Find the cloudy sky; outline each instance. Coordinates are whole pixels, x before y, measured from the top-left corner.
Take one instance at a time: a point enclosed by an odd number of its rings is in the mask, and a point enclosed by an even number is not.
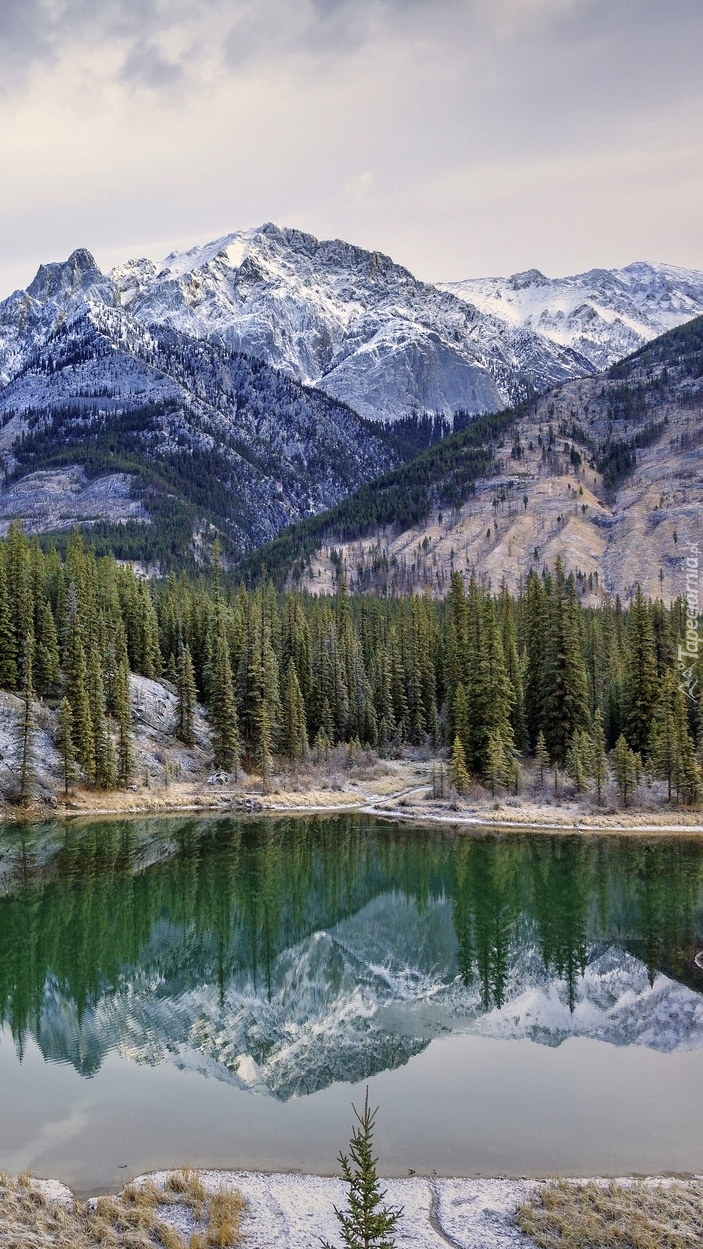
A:
[[[135,254],[161,257],[169,250],[269,220],[383,250],[429,281],[509,272],[535,266],[552,275],[649,259],[703,268],[703,0],[0,0],[0,296],[29,282],[40,261],[64,258],[77,246],[89,246],[104,267]]]

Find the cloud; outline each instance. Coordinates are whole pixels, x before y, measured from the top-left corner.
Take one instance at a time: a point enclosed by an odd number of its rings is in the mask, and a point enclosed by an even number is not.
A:
[[[703,16],[701,0],[498,0],[0,0],[0,169],[0,288],[28,282],[40,261],[59,258],[81,244],[113,259],[150,249],[156,259],[179,240],[202,240],[269,219],[386,252],[430,280],[535,267],[555,274],[647,256],[703,268],[700,222],[702,207],[703,84],[699,67]]]
[[[224,70],[234,70],[262,58],[297,56],[345,57],[392,29],[398,38],[412,37],[419,23],[427,28],[441,24],[443,14],[466,10],[465,0],[192,0],[191,4],[181,0],[2,0],[0,7],[0,85],[6,92],[26,83],[38,64],[94,57],[98,48],[122,49],[123,61],[115,70],[116,79],[158,89],[171,86],[187,73],[195,78],[205,65],[209,72],[218,58]],[[481,6],[482,0],[470,0],[469,7]],[[493,0],[498,6],[515,0]]]
[[[165,59],[156,47],[152,45],[145,47],[135,46],[127,56],[122,67],[120,76],[123,81],[138,83],[146,88],[159,89],[173,86],[183,80],[184,68],[182,64]]]

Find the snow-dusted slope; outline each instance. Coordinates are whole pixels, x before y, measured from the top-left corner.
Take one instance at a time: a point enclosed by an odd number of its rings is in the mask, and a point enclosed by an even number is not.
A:
[[[620,270],[595,269],[583,274],[553,280],[534,269],[505,278],[470,279],[463,281],[439,284],[440,288],[459,297],[485,314],[502,322],[507,333],[523,329],[564,348],[571,348],[587,359],[594,370],[600,371],[662,333],[703,313],[703,272],[638,261]]]
[[[588,363],[572,351],[519,327],[513,329],[445,291],[416,280],[410,272],[378,252],[369,252],[338,240],[321,242],[309,234],[268,224],[258,229],[235,233],[185,253],[169,255],[159,266],[148,260],[129,261],[103,276],[88,251],[75,252],[66,263],[43,266],[30,286],[0,303],[0,381],[10,381],[80,305],[119,308],[144,325],[163,327],[258,357],[296,380],[320,388],[371,419],[392,419],[416,410],[483,412],[498,409],[535,386],[539,389],[589,370]]]
[[[322,393],[307,390],[262,363],[165,328],[149,329],[118,306],[91,297],[76,302],[72,289],[65,303],[76,306],[61,319],[52,294],[53,325],[43,344],[35,344],[17,375],[0,392],[0,454],[7,470],[34,476],[34,470],[83,464],[91,476],[106,475],[105,482],[127,464],[142,475],[133,485],[150,514],[163,516],[167,507],[169,524],[179,515],[190,534],[205,516],[229,537],[237,550],[247,550],[271,538],[291,521],[326,509],[397,461],[382,432],[368,426],[350,409]],[[112,499],[96,499],[95,519],[115,519]],[[0,512],[10,517],[9,490],[0,497]],[[133,500],[119,519],[134,513]],[[168,506],[161,497],[165,488],[172,498]],[[18,514],[27,521],[20,496]]]
[[[483,412],[500,408],[533,388],[542,391],[561,381],[602,369],[663,331],[703,312],[703,273],[642,263],[619,270],[596,270],[574,277],[550,280],[534,269],[507,279],[477,279],[435,286],[422,282],[384,254],[270,224],[237,232],[181,253],[172,253],[158,264],[146,259],[130,260],[104,276],[89,253],[81,248],[62,264],[43,265],[26,291],[17,291],[0,305],[0,385],[17,375],[38,348],[83,305],[127,311],[131,320],[250,354],[300,382],[322,389],[371,419],[393,419],[416,410]]]
[[[362,250],[339,240],[319,241],[309,234],[268,224],[260,228],[231,234],[204,247],[170,255],[157,267],[141,260],[116,268],[111,276],[134,315],[150,323],[166,324],[198,337],[210,337],[264,359],[300,380],[320,387],[370,418],[394,418],[415,409],[451,412],[460,408],[475,412],[495,409],[521,394],[528,382],[542,389],[557,380],[583,372],[586,365],[571,352],[522,330],[509,330],[452,295],[420,281],[384,254]]]

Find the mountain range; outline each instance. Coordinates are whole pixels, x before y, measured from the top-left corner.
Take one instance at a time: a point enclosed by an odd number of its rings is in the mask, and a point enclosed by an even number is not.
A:
[[[20,514],[31,530],[55,531],[86,523],[113,548],[120,527],[120,554],[171,562],[192,553],[213,525],[233,554],[254,550],[290,524],[319,513],[396,466],[436,436],[436,427],[421,418],[426,411],[460,422],[505,408],[568,381],[594,374],[667,328],[703,312],[703,273],[644,263],[552,281],[534,270],[505,279],[478,279],[435,286],[421,281],[386,256],[338,240],[322,241],[300,231],[266,224],[163,259],[132,259],[104,275],[89,252],[79,248],[65,262],[42,265],[30,285],[0,302],[0,453],[4,459],[7,489],[0,496],[0,529]],[[158,521],[159,533],[146,536],[147,520]]]
[[[600,372],[638,349],[653,338],[703,313],[703,273],[661,264],[637,262],[621,269],[594,269],[582,274],[553,280],[534,269],[505,278],[481,278],[440,284],[440,288],[453,294],[503,324],[507,333],[524,330],[565,349],[571,349],[588,362],[591,372]]]

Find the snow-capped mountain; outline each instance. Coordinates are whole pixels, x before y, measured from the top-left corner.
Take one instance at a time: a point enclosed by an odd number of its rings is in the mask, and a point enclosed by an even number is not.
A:
[[[43,265],[26,291],[17,291],[0,305],[0,381],[9,382],[79,306],[120,308],[143,325],[171,328],[182,334],[255,356],[300,382],[317,387],[372,419],[392,419],[416,410],[484,412],[501,408],[533,387],[539,389],[589,370],[589,364],[570,348],[550,342],[521,327],[511,328],[448,292],[422,282],[387,257],[337,240],[320,242],[309,234],[268,224],[258,229],[235,233],[184,253],[172,253],[160,265],[148,260],[131,260],[104,276],[87,250],[77,250],[65,263]]]
[[[159,266],[141,260],[117,267],[111,275],[122,301],[136,318],[151,324],[165,324],[197,337],[206,337],[258,356],[303,382],[320,387],[368,417],[393,419],[414,409],[451,412],[460,408],[476,413],[502,406],[533,384],[542,389],[559,379],[582,372],[585,365],[570,349],[546,343],[520,328],[507,330],[494,317],[482,315],[464,301],[421,281],[382,253],[367,251],[339,240],[319,241],[309,234],[268,224],[256,229],[234,233],[198,249],[169,255]]]
[[[667,329],[703,312],[703,273],[642,263],[620,270],[596,270],[574,277],[551,280],[534,270],[505,279],[478,279],[435,285],[422,282],[388,257],[338,240],[320,241],[310,234],[269,224],[234,233],[184,252],[173,252],[159,263],[144,259],[130,260],[104,275],[86,249],[79,249],[64,263],[42,265],[27,291],[17,291],[0,305],[0,383],[14,378],[45,340],[80,306],[105,306],[128,312],[131,319],[146,326],[158,326],[256,357],[303,384],[317,387],[372,419],[394,419],[415,410],[484,412],[500,408],[533,388],[542,391],[565,379],[600,370]]]
[[[524,330],[563,348],[570,348],[587,360],[594,371],[601,371],[662,333],[703,313],[703,272],[666,265],[638,262],[617,270],[596,269],[570,277],[551,279],[534,269],[505,278],[472,279],[439,284],[441,289],[453,294],[505,326],[506,334]]]

